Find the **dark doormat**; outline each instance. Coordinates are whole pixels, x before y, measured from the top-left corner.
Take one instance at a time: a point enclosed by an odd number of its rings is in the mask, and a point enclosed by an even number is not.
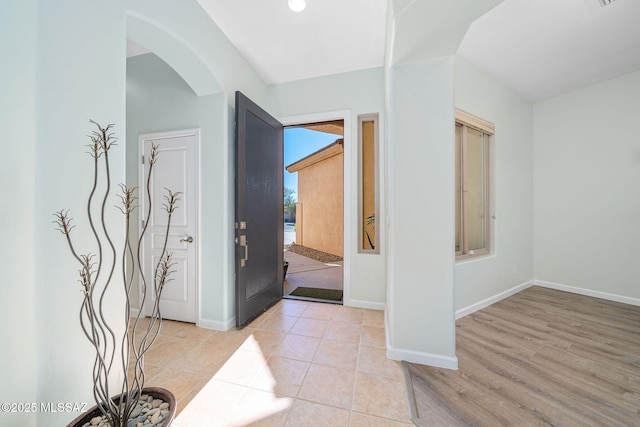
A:
[[[292,292],[291,292],[290,296],[319,300],[342,301],[343,294],[343,290],[328,289],[316,288],[302,287],[298,287]]]

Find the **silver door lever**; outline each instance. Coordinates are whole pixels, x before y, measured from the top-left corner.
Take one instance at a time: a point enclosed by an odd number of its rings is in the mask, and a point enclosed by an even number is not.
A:
[[[187,238],[185,239],[181,239],[180,242],[183,242],[192,243],[193,241],[194,240],[192,236],[187,236]]]

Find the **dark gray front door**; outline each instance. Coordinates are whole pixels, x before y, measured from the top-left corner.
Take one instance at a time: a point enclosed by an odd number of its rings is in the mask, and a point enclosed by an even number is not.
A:
[[[236,325],[241,328],[282,298],[283,292],[283,125],[259,107],[240,92],[236,92],[236,204],[235,208],[236,286]]]

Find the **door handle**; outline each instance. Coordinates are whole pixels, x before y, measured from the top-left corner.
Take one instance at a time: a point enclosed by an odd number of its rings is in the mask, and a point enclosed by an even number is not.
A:
[[[194,240],[192,236],[187,236],[187,238],[185,239],[181,239],[180,242],[183,242],[192,243]]]
[[[243,267],[245,266],[246,262],[248,259],[248,243],[246,237],[246,235],[240,235],[239,245],[244,248],[244,255],[240,260],[240,266]]]

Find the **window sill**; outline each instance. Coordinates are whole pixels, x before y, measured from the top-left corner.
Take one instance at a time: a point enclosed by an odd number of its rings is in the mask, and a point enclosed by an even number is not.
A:
[[[484,253],[486,254],[481,254],[469,256],[468,255],[457,257],[456,258],[455,264],[458,265],[466,264],[491,259],[496,257],[497,256],[493,253]]]

